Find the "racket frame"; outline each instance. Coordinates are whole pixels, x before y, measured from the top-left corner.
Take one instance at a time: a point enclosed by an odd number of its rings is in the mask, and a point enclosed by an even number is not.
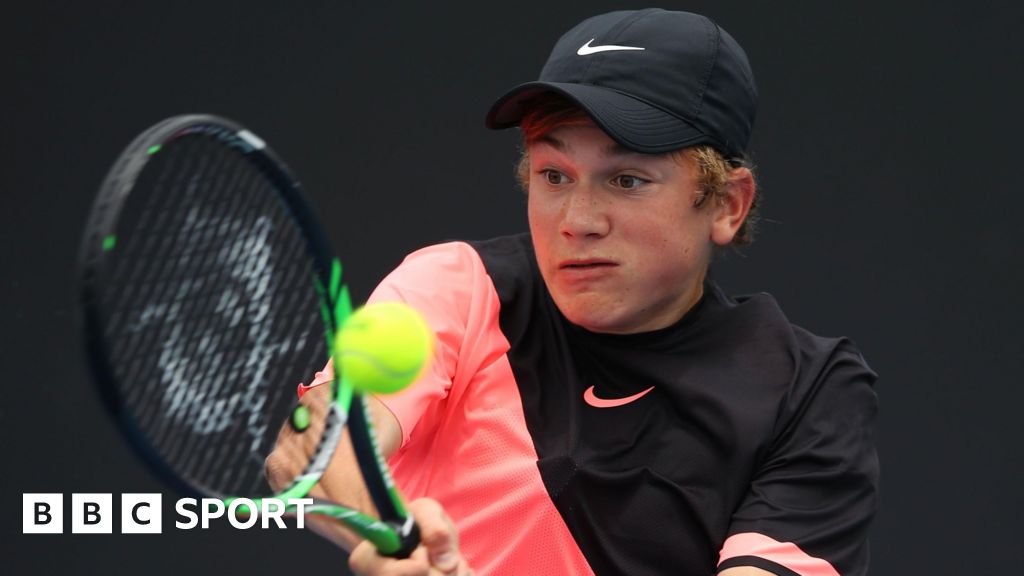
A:
[[[214,138],[237,150],[269,179],[282,202],[305,235],[314,269],[313,282],[319,295],[328,354],[333,350],[334,337],[353,310],[347,285],[342,282],[342,270],[299,185],[284,163],[259,137],[233,121],[211,115],[192,114],[167,118],[139,134],[125,149],[107,174],[94,202],[86,225],[79,256],[80,317],[88,363],[104,404],[135,451],[161,479],[179,493],[200,497],[216,497],[227,505],[245,495],[224,495],[201,489],[183,478],[156,452],[126,406],[116,386],[116,375],[103,334],[103,321],[99,306],[99,273],[107,253],[116,247],[116,230],[122,210],[138,178],[151,158],[179,138],[196,134]],[[323,436],[305,469],[291,483],[271,496],[285,502],[294,498],[304,498],[320,480],[348,425],[352,444],[368,490],[381,518],[375,518],[338,503],[315,498],[304,510],[338,520],[375,545],[381,554],[399,558],[406,557],[419,545],[419,533],[379,451],[366,399],[336,370]],[[261,498],[250,498],[259,510]],[[295,506],[286,506],[286,514],[295,512]],[[245,505],[237,509],[245,513]]]

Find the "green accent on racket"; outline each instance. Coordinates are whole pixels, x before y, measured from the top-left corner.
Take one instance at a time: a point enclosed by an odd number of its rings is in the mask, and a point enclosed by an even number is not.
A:
[[[305,430],[309,427],[311,420],[309,409],[304,405],[298,405],[292,413],[291,419],[292,425],[296,430],[301,432]]]

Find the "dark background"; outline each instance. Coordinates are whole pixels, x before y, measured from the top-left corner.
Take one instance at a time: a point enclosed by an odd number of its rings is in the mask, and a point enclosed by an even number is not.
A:
[[[534,78],[558,35],[587,15],[638,3],[576,0],[490,4],[286,2],[35,2],[8,9],[0,24],[0,151],[0,354],[5,392],[0,401],[0,495],[4,511],[0,571],[6,574],[164,574],[277,573],[314,567],[321,573],[341,573],[345,556],[309,533],[174,530],[165,516],[163,536],[20,535],[21,492],[72,492],[153,492],[162,490],[132,454],[104,415],[87,378],[74,315],[74,267],[78,240],[93,194],[113,159],[136,133],[168,114],[209,111],[239,120],[270,142],[302,179],[344,262],[358,300],[412,248],[441,240],[481,238],[525,229],[524,202],[512,180],[516,135],[483,130],[482,117],[489,103],[511,85]],[[762,93],[754,150],[765,197],[763,232],[755,246],[717,266],[716,275],[729,292],[771,291],[795,321],[819,333],[854,337],[880,376],[883,505],[873,530],[873,574],[996,574],[1019,569],[1022,463],[1022,277],[1016,239],[1021,200],[1022,11],[1017,2],[871,2],[684,2],[673,6],[710,15],[737,37],[749,53]]]

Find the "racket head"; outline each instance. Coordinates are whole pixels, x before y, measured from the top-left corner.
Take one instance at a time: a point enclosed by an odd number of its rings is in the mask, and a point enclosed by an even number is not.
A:
[[[264,476],[264,460],[274,446],[278,427],[294,409],[294,386],[324,365],[336,327],[351,309],[336,261],[295,177],[265,142],[235,122],[209,115],[186,115],[166,119],[140,134],[118,158],[100,187],[84,231],[79,260],[80,310],[88,360],[103,401],[136,451],[163,480],[185,495],[224,497],[266,497],[274,494]],[[340,436],[351,391],[332,385],[332,401],[343,400],[304,473],[282,492],[294,492],[297,484],[319,476]]]

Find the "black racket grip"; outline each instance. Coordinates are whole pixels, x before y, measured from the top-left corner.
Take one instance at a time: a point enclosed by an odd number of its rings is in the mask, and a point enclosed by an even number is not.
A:
[[[413,521],[408,523],[408,533],[403,533],[404,527],[393,523],[389,523],[399,536],[400,540],[400,547],[391,553],[383,553],[380,555],[398,559],[404,559],[409,557],[412,553],[420,544],[420,532],[417,524]]]

